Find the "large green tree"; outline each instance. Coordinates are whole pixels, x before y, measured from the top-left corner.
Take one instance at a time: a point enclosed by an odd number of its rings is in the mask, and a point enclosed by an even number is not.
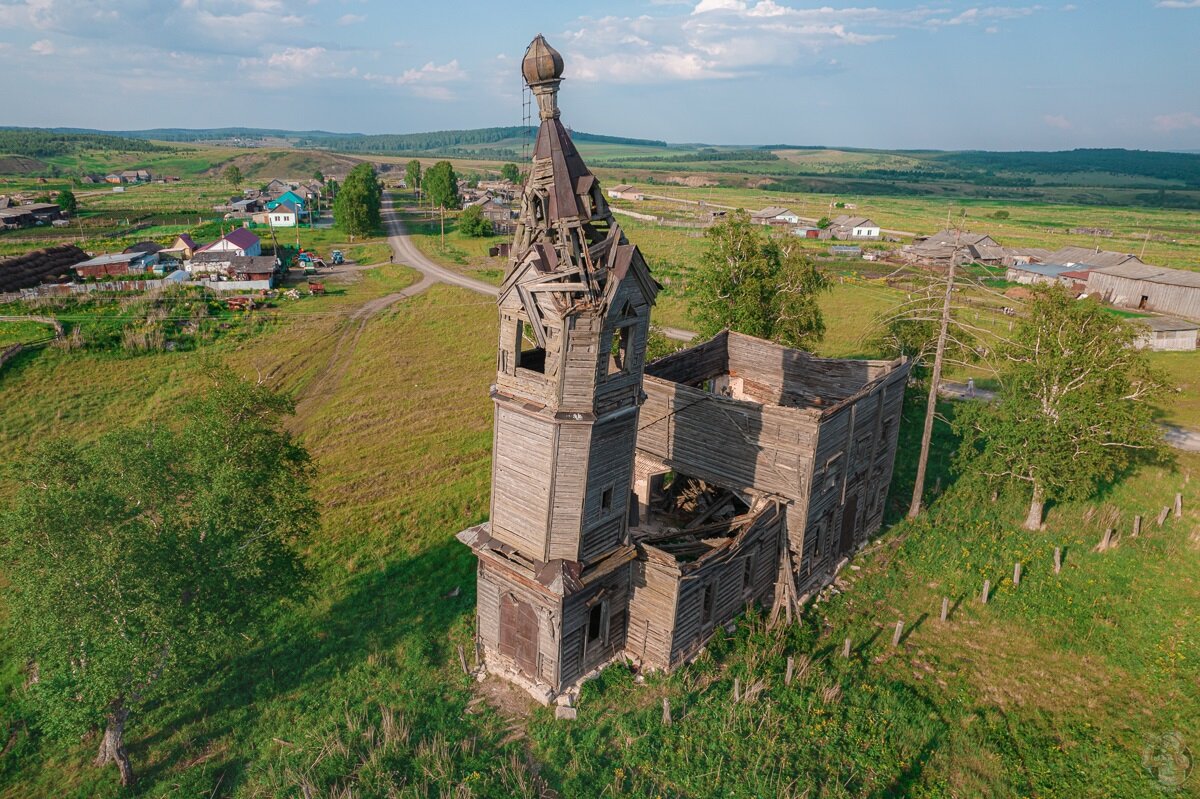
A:
[[[436,163],[426,171],[423,180],[423,186],[426,193],[433,205],[442,209],[456,209],[461,207],[461,200],[458,189],[458,177],[451,162],[443,160]]]
[[[224,172],[224,176],[229,183],[236,188],[240,187],[244,180],[243,175],[239,167],[235,163],[226,168]]]
[[[458,217],[458,229],[465,235],[471,237],[486,237],[493,235],[493,227],[491,221],[483,215],[480,205],[469,205]]]
[[[76,196],[70,189],[64,189],[58,193],[57,203],[62,210],[68,214],[73,214],[77,211],[78,203]]]
[[[333,210],[336,226],[352,236],[367,235],[377,230],[381,224],[382,190],[373,167],[369,164],[361,163],[353,168],[342,183],[333,203]]]
[[[204,669],[252,635],[258,622],[304,586],[305,569],[293,546],[315,525],[316,511],[310,492],[311,466],[305,450],[280,428],[280,418],[292,409],[289,398],[215,369],[207,375],[208,384],[178,414],[179,425],[148,424],[120,430],[89,444],[62,440],[45,443],[17,472],[19,484],[11,504],[0,516],[0,563],[8,582],[9,634],[32,665],[30,698],[45,731],[75,737],[93,728],[102,730],[96,765],[116,762],[123,785],[133,782],[133,770],[125,745],[126,723],[149,703],[167,702],[202,676]]]
[[[1139,460],[1162,452],[1162,435],[1154,421],[1151,402],[1163,389],[1166,381],[1150,367],[1146,353],[1132,346],[1138,331],[1092,301],[1077,301],[1059,286],[1038,289],[1008,341],[998,349],[1001,386],[997,403],[962,403],[956,411],[954,426],[962,441],[955,467],[966,476],[1025,486],[1032,500],[1024,526],[1029,530],[1041,527],[1046,500],[1084,499]]]
[[[702,336],[710,336],[726,328],[768,339],[793,347],[811,347],[824,335],[825,327],[816,296],[828,287],[823,274],[796,243],[772,238],[751,222],[748,214],[740,209],[707,230],[708,244],[690,281],[689,290],[692,296],[691,314]]]
[[[421,188],[422,174],[421,162],[415,158],[406,163],[405,171],[407,187],[411,190],[417,191]]]
[[[505,163],[501,169],[501,174],[502,178],[513,183],[519,183],[521,180],[521,174],[518,166],[514,163]]]

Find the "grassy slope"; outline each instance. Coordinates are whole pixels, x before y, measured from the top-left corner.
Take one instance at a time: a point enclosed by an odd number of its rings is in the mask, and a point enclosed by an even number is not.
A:
[[[528,724],[529,748],[509,735],[510,719],[473,701],[472,687],[456,666],[455,644],[470,644],[473,563],[450,535],[486,516],[491,412],[484,392],[493,367],[494,312],[488,300],[440,286],[393,308],[365,326],[345,373],[301,423],[301,435],[318,461],[323,531],[307,548],[319,578],[311,602],[291,610],[204,685],[151,712],[132,729],[141,795],[295,796],[307,784],[323,794],[349,786],[360,796],[387,796],[385,784],[454,788],[470,796],[522,796],[532,763],[562,795],[785,796],[927,795],[1157,795],[1138,763],[1145,741],[1174,728],[1195,741],[1200,712],[1194,678],[1198,545],[1190,539],[1200,492],[1176,473],[1150,468],[1106,497],[1126,530],[1133,511],[1150,516],[1182,486],[1188,517],[1101,556],[1087,552],[1107,518],[1084,520],[1082,507],[1055,508],[1048,533],[1017,531],[1018,503],[976,506],[966,497],[947,496],[929,522],[896,528],[849,573],[854,589],[813,607],[802,626],[774,635],[753,621],[680,674],[636,685],[618,668],[585,690],[578,723],[556,724],[540,709]],[[195,374],[197,359],[174,354],[128,358],[47,352],[23,362],[0,380],[0,403],[20,413],[6,416],[0,448],[7,456],[67,423],[89,435],[129,418],[167,413]],[[288,390],[300,390],[328,358],[347,323],[343,313],[364,298],[392,291],[409,279],[405,270],[386,268],[257,337],[216,350],[243,373],[265,375]],[[0,795],[116,796],[113,775],[86,768],[91,742],[72,745],[39,740],[18,729],[13,750],[0,763]],[[815,658],[806,676],[790,688],[780,684],[784,658],[807,653]],[[910,418],[894,497],[904,498],[917,426]],[[755,704],[732,706],[732,679],[766,684]],[[885,645],[897,616],[916,628],[898,652]],[[933,620],[942,594],[963,600],[946,629]],[[1068,567],[1056,581],[1047,574],[1049,549],[1066,545]],[[1002,587],[986,609],[970,602],[985,576]],[[1028,564],[1020,592],[1001,584],[1016,559]],[[850,663],[833,656],[845,634],[859,647]],[[20,680],[10,655],[0,677],[10,693]],[[661,697],[671,698],[676,726],[660,726]],[[938,478],[949,485],[941,452],[934,454]],[[3,719],[24,715],[6,698]],[[1200,467],[1200,458],[1180,461],[1187,472]]]

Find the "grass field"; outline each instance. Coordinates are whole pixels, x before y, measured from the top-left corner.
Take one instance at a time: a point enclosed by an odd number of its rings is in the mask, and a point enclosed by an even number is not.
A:
[[[409,269],[383,264],[316,296],[282,304],[203,342],[203,351],[302,400],[292,428],[315,458],[322,521],[303,551],[315,574],[311,598],[287,608],[189,690],[131,720],[128,741],[140,781],[131,795],[149,797],[796,797],[1200,797],[1199,776],[1174,789],[1155,755],[1176,736],[1195,752],[1200,743],[1200,482],[1200,456],[1177,454],[1174,462],[1142,466],[1089,502],[1051,506],[1044,532],[1021,531],[1025,497],[981,492],[958,481],[948,468],[954,445],[943,422],[936,426],[927,515],[901,522],[913,479],[921,408],[907,404],[886,530],[792,628],[769,630],[757,613],[714,641],[691,667],[639,681],[618,664],[583,689],[577,721],[565,723],[493,679],[477,685],[458,666],[456,646],[471,647],[476,564],[452,534],[487,517],[496,329],[495,300],[443,285],[392,306],[365,322],[350,317],[366,301],[394,293],[416,279]],[[166,420],[198,382],[202,361],[195,351],[132,353],[112,348],[24,352],[0,372],[0,465],[54,434],[90,439],[124,424]],[[0,797],[121,797],[114,772],[91,769],[97,739],[59,740],[42,735],[24,698],[22,661],[9,636],[0,632]],[[828,261],[833,287],[821,299],[828,329],[821,355],[871,357],[870,321],[906,296],[859,272],[861,265]],[[620,219],[665,287],[653,319],[659,325],[687,327],[687,277],[705,242],[693,231]],[[432,256],[497,283],[504,267],[484,256],[493,239],[466,239],[449,224],[445,252],[431,223],[408,222],[420,247]],[[1200,424],[1195,352],[1152,356],[1184,389],[1163,407],[1166,419]],[[299,243],[322,253],[337,246],[361,262],[386,261],[382,238],[350,243],[337,231],[304,229]],[[158,213],[174,196],[133,193],[128,198],[96,200],[96,214]],[[936,202],[885,199],[869,211],[900,225],[936,211]],[[754,205],[783,204],[775,193],[719,189]],[[992,308],[972,305],[973,322],[995,329],[1008,322]],[[1183,518],[1152,523],[1177,492],[1183,492]],[[1121,531],[1118,547],[1103,554],[1092,549],[1108,526]],[[32,327],[0,324],[0,340],[34,334]],[[757,692],[751,702],[732,703],[734,681]],[[194,203],[225,189],[197,179]],[[1013,225],[1028,233],[1046,221],[1032,212]],[[787,657],[796,658],[798,678],[788,686],[783,679]],[[0,583],[0,631],[21,622],[7,615]],[[0,500],[13,490],[7,469],[0,468]],[[1061,575],[1050,567],[1055,546],[1066,552]],[[1190,254],[1196,236],[1161,251]],[[1129,536],[1134,514],[1148,520],[1140,537]],[[906,622],[900,647],[890,645],[896,620]],[[937,618],[943,596],[953,603],[947,624]],[[988,605],[977,601],[984,579],[994,587]],[[674,724],[661,724],[663,698],[671,703]],[[1160,212],[1184,230],[1194,218]],[[1025,568],[1020,586],[1010,583],[1016,562]],[[853,656],[839,655],[848,636]]]
[[[618,666],[584,689],[578,721],[564,725],[493,683],[478,689],[458,668],[454,647],[470,643],[474,590],[473,560],[451,535],[486,516],[492,415],[486,392],[494,367],[495,312],[490,301],[460,290],[438,287],[371,320],[340,375],[296,426],[318,465],[323,526],[304,549],[317,575],[313,599],[286,612],[202,684],[133,722],[130,739],[142,796],[538,796],[543,782],[563,796],[867,796],[1158,795],[1159,785],[1140,767],[1142,749],[1173,729],[1192,742],[1200,736],[1194,627],[1200,547],[1194,540],[1200,491],[1183,477],[1200,467],[1200,458],[1182,458],[1175,469],[1149,467],[1108,492],[1094,517],[1082,505],[1053,508],[1046,533],[1020,532],[1020,497],[981,505],[945,472],[948,439],[940,432],[933,477],[942,488],[929,518],[896,527],[844,574],[843,592],[811,606],[800,626],[772,633],[752,616],[679,674],[636,683]],[[124,422],[163,415],[195,383],[198,361],[178,352],[139,356],[47,351],[23,359],[1,376],[0,454],[8,461],[31,443],[65,426],[86,438]],[[289,392],[302,392],[332,354],[350,308],[412,280],[406,269],[385,267],[240,341],[211,348],[244,375],[260,375]],[[18,663],[0,642],[0,724],[13,742],[0,760],[0,796],[116,796],[115,774],[88,767],[93,741],[61,742],[38,736],[20,699]],[[1150,516],[1178,490],[1185,491],[1185,516],[1103,555],[1088,551],[1114,513],[1125,531],[1134,512]],[[911,474],[915,417],[908,417],[891,507],[903,504]],[[765,686],[751,704],[730,703],[733,679]],[[810,658],[802,676],[789,687],[781,682],[786,656]],[[1067,547],[1065,572],[1053,579],[1048,566],[1052,546]],[[899,650],[890,647],[890,630],[898,617],[911,629]],[[999,588],[987,607],[972,601],[985,577]],[[1002,582],[1017,559],[1027,566],[1019,591]],[[947,626],[935,620],[942,594],[958,603]],[[666,729],[659,720],[663,696],[671,700],[675,724]],[[837,654],[846,635],[855,643],[850,662]]]

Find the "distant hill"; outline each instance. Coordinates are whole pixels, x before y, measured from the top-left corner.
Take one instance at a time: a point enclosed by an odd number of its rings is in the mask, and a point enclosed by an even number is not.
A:
[[[406,134],[353,135],[337,137],[300,138],[296,146],[360,153],[395,153],[473,157],[512,158],[517,156],[522,143],[532,143],[537,128],[523,126],[511,126],[461,130],[451,130]],[[612,136],[573,131],[571,136],[578,143],[601,143],[640,147],[667,148],[666,141]]]
[[[43,158],[66,155],[85,150],[111,150],[121,152],[137,152],[142,153],[159,151],[164,148],[142,139],[99,133],[75,133],[62,131],[24,128],[0,128],[0,155],[19,156],[30,158]]]

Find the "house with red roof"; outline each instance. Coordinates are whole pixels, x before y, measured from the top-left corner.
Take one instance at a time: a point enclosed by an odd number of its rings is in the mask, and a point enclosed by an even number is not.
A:
[[[261,256],[261,242],[258,236],[246,228],[237,228],[216,241],[212,243],[199,248],[196,252],[228,252],[236,255],[247,256]]]

